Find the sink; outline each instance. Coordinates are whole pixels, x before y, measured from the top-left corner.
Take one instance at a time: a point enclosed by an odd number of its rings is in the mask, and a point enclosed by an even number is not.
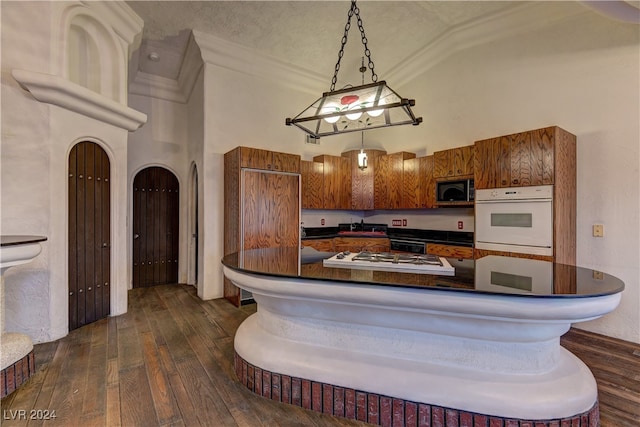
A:
[[[341,231],[337,234],[343,236],[373,236],[386,237],[387,235],[385,231]]]

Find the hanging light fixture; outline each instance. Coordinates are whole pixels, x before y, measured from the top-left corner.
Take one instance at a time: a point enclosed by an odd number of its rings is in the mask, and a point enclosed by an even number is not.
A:
[[[368,165],[368,160],[367,155],[364,151],[364,132],[362,132],[362,138],[360,154],[359,152],[357,157],[358,161],[358,167],[362,170],[366,169]]]
[[[367,161],[368,163],[367,155],[364,151],[364,131],[361,131],[361,148],[360,152],[357,157],[359,170],[363,170],[367,168]],[[359,70],[362,75],[362,84],[364,84],[364,74],[367,69],[364,64],[364,57],[362,57],[362,64]]]
[[[286,125],[294,125],[316,138],[333,135],[378,128],[408,124],[419,125],[422,121],[422,117],[416,117],[410,108],[415,105],[415,100],[400,97],[397,93],[387,86],[385,81],[378,82],[363,26],[356,0],[352,0],[336,65],[329,92],[325,92],[320,98],[295,117],[286,119]],[[368,66],[371,70],[372,83],[358,86],[335,90],[338,73],[353,15],[357,16],[357,21],[360,31],[365,54],[368,60]]]

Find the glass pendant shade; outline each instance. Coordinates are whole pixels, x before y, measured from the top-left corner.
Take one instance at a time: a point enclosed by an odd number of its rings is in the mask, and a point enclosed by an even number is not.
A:
[[[410,108],[415,105],[415,101],[400,97],[397,93],[387,86],[385,80],[374,83],[323,93],[323,96],[295,117],[286,119],[286,125],[294,125],[316,138],[332,135],[384,127],[408,124],[419,125],[422,121],[422,117],[416,117]]]
[[[367,155],[364,151],[364,149],[361,149],[360,153],[358,153],[358,167],[362,170],[366,169],[368,165],[368,162]]]

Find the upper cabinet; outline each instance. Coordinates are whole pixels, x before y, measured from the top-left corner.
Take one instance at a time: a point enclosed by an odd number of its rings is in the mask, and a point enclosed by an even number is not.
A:
[[[351,160],[347,157],[324,155],[314,157],[314,162],[323,163],[323,209],[341,209],[346,210],[351,209],[351,195],[352,191],[351,170]]]
[[[544,185],[556,184],[558,178],[571,171],[575,172],[575,159],[565,153],[568,148],[575,147],[576,137],[563,129],[555,126],[478,141],[475,144],[474,178],[476,189]]]
[[[323,163],[311,161],[300,161],[301,185],[301,207],[304,209],[322,209],[324,206],[324,196],[323,175],[324,167]]]
[[[380,156],[376,159],[374,173],[374,186],[375,190],[374,199],[374,209],[399,209],[403,207],[403,192],[404,186],[403,182],[404,166],[404,161],[408,159],[412,159],[416,157],[414,153],[404,152],[399,152]]]
[[[300,173],[300,156],[292,154],[276,152],[260,149],[245,147],[238,147],[241,151],[241,167],[276,171],[283,172]]]
[[[342,156],[350,159],[351,163],[352,195],[351,193],[351,209],[358,210],[374,210],[374,200],[375,188],[374,183],[375,169],[378,157],[387,154],[382,150],[366,150],[368,167],[364,169],[358,168],[358,155],[361,150],[353,150],[342,153]]]
[[[433,174],[434,178],[449,178],[461,176],[474,175],[474,146],[470,145],[441,151],[434,152],[434,165]]]
[[[404,160],[403,175],[403,182],[402,209],[431,208],[435,207],[435,181],[433,175],[434,160],[433,156],[422,157]]]

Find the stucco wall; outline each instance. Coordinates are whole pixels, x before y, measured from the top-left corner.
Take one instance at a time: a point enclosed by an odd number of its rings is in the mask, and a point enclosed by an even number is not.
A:
[[[419,146],[426,140],[430,152],[444,146],[465,145],[481,139],[553,125],[557,125],[577,135],[577,261],[579,265],[613,274],[625,281],[626,287],[619,309],[601,319],[575,326],[640,343],[639,237],[640,233],[639,163],[640,127],[640,29],[639,25],[618,23],[590,12],[586,12],[539,31],[477,47],[461,52],[436,65],[414,80],[402,91],[414,94],[425,121],[418,131],[403,130],[408,146]],[[605,224],[605,238],[592,238],[592,224]]]

